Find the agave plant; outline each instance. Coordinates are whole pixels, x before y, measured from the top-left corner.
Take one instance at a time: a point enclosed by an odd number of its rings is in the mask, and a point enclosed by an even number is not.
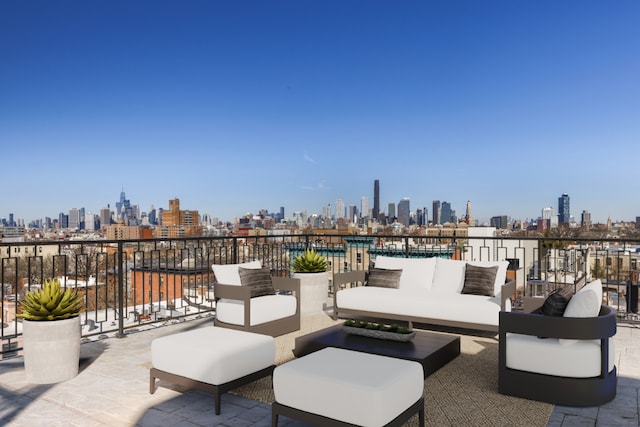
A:
[[[28,292],[21,303],[22,311],[18,316],[28,320],[41,321],[47,321],[60,320],[78,316],[82,308],[81,300],[75,289],[70,288],[62,289],[59,280],[50,279],[45,281],[42,289]]]
[[[317,253],[314,249],[308,249],[294,258],[292,265],[292,271],[295,273],[314,273],[327,271],[328,267],[328,263],[326,257]]]

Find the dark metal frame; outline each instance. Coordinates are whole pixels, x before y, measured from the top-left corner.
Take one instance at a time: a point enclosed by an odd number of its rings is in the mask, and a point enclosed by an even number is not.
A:
[[[262,378],[273,374],[276,365],[271,366],[223,384],[218,385],[206,383],[174,374],[154,368],[150,368],[150,393],[153,394],[156,390],[156,379],[164,380],[186,387],[213,393],[215,400],[215,411],[216,415],[220,415],[221,403],[221,395],[240,386],[245,385]]]
[[[232,329],[269,335],[275,337],[299,330],[300,328],[300,279],[273,276],[272,281],[274,288],[278,291],[292,292],[296,299],[296,311],[294,315],[257,325],[251,325],[251,305],[250,288],[246,286],[229,285],[217,283],[214,284],[214,295],[216,302],[222,298],[244,301],[244,325],[238,325],[222,322],[216,317],[213,325]]]
[[[499,326],[490,325],[475,323],[454,321],[446,319],[441,319],[425,316],[412,316],[352,309],[340,308],[337,303],[337,293],[341,290],[343,285],[364,284],[366,272],[362,270],[334,274],[333,279],[334,292],[333,319],[344,318],[352,316],[361,316],[367,318],[396,320],[409,322],[410,326],[414,322],[416,323],[475,330],[479,330],[493,332],[498,332]],[[506,308],[506,300],[516,293],[516,281],[512,279],[506,282],[502,287],[501,294],[501,309],[503,312]]]
[[[616,367],[609,371],[609,338],[616,334],[616,312],[613,308],[603,305],[597,318],[570,318],[546,316],[540,314],[520,312],[500,312],[499,348],[499,392],[503,394],[552,403],[558,405],[583,407],[601,405],[615,398],[617,382]],[[591,378],[575,378],[554,376],[512,369],[506,367],[507,333],[521,334],[554,338],[589,340],[600,340],[601,352],[601,375]]]
[[[272,405],[272,427],[277,427],[279,414],[281,415],[315,425],[326,427],[348,427],[356,425],[320,415],[301,410],[275,402]],[[410,419],[417,413],[419,418],[419,427],[425,427],[425,420],[424,397],[421,398],[383,427],[400,427]]]

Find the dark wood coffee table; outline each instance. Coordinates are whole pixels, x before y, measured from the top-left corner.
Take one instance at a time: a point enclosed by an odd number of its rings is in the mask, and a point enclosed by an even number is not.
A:
[[[423,331],[416,331],[416,335],[412,342],[401,342],[348,334],[343,330],[343,325],[339,324],[296,338],[293,352],[295,357],[300,357],[327,347],[333,347],[416,361],[422,364],[425,378],[439,369],[460,354],[460,337],[442,333]]]

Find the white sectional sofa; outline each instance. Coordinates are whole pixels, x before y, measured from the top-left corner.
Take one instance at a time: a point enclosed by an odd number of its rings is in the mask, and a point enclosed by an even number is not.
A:
[[[334,319],[358,316],[491,331],[498,331],[500,311],[511,311],[510,298],[515,292],[515,281],[506,282],[507,261],[489,261],[477,262],[439,258],[402,258],[379,256],[375,259],[375,269],[402,270],[397,288],[372,286],[366,285],[366,271],[356,271],[334,274]],[[468,264],[477,267],[498,267],[490,295],[467,294],[462,292],[465,285],[466,268]]]

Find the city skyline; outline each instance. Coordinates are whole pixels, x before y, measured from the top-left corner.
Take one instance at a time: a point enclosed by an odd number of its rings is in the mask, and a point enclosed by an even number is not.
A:
[[[544,207],[557,208],[557,198],[565,192],[571,196],[571,214],[578,222],[581,211],[590,211],[592,223],[633,220],[640,212],[640,203],[629,190],[636,181],[634,167],[623,161],[635,152],[640,136],[640,58],[637,53],[639,2],[625,0],[606,5],[596,1],[540,2],[372,2],[367,3],[231,2],[155,3],[150,1],[93,3],[72,0],[65,2],[4,2],[0,4],[0,135],[4,183],[0,192],[0,218],[12,214],[26,223],[80,207],[97,214],[107,203],[114,204],[121,186],[144,212],[152,205],[164,208],[170,199],[179,198],[183,207],[225,220],[266,209],[318,213],[338,199],[357,206],[364,195],[373,202],[373,181],[380,180],[380,209],[409,197],[412,212],[432,205],[433,200],[447,201],[460,218],[469,199],[476,219],[483,223],[500,214],[521,220],[540,217]]]

